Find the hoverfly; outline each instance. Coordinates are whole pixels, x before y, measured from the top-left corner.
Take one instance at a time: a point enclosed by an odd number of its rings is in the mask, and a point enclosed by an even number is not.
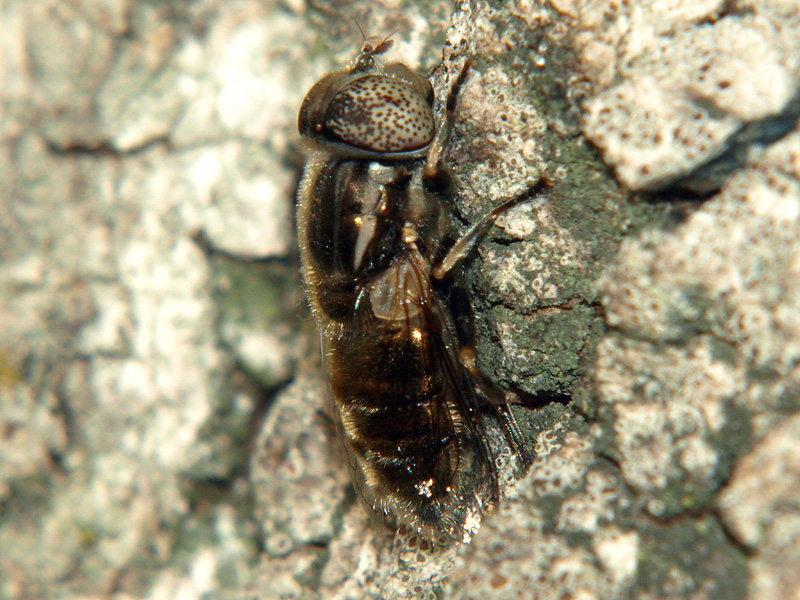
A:
[[[298,198],[298,227],[302,267],[312,309],[319,326],[335,406],[361,494],[375,510],[436,545],[469,540],[479,527],[481,514],[499,500],[497,469],[479,413],[480,404],[493,403],[513,449],[528,461],[525,445],[502,391],[476,368],[470,316],[454,309],[465,297],[450,276],[500,214],[521,199],[513,199],[492,210],[448,249],[443,242],[450,232],[449,177],[441,162],[455,104],[453,91],[438,123],[434,119],[432,86],[426,78],[395,62],[382,63],[377,59],[392,43],[387,39],[368,38],[357,56],[347,67],[325,76],[306,94],[297,122],[308,156]]]

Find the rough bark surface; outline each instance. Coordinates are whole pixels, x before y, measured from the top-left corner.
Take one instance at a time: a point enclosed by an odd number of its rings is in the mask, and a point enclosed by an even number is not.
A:
[[[589,0],[511,0],[451,2],[304,0],[165,2],[154,0],[7,0],[0,9],[0,586],[0,598],[227,599],[501,598],[770,599],[800,596],[800,4],[791,0],[597,2]],[[465,270],[476,308],[482,368],[524,400],[514,411],[537,456],[528,474],[514,476],[500,455],[506,498],[468,546],[429,550],[388,530],[369,515],[353,490],[315,354],[316,338],[300,292],[293,227],[294,194],[301,167],[295,116],[304,94],[320,76],[348,62],[362,42],[352,18],[369,34],[396,32],[389,58],[428,71],[441,102],[467,59],[471,63],[458,92],[455,127],[446,155],[456,180],[455,215],[463,228],[501,201],[529,189],[545,174],[554,184],[502,217]]]

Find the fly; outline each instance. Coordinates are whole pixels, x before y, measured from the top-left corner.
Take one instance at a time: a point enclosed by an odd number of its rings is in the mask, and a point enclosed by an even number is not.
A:
[[[482,514],[499,500],[497,468],[478,409],[486,403],[494,405],[509,443],[526,465],[531,461],[503,391],[477,369],[470,315],[458,308],[466,298],[451,275],[501,213],[524,198],[511,199],[488,213],[449,249],[443,243],[449,232],[450,177],[441,162],[455,102],[453,91],[437,123],[433,110],[433,90],[427,79],[400,63],[377,60],[392,45],[389,39],[368,38],[357,56],[347,67],[325,76],[309,91],[301,107],[298,123],[308,156],[298,198],[298,230],[302,264],[309,300],[321,332],[324,357],[344,440],[356,472],[356,482],[364,498],[397,527],[408,527],[433,544],[467,542],[479,527]]]

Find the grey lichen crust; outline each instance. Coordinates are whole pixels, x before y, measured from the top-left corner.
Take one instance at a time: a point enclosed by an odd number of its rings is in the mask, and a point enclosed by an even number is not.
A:
[[[106,0],[33,3],[11,0],[0,18],[0,196],[0,597],[323,599],[408,598],[757,599],[800,596],[800,133],[797,127],[800,53],[800,6],[790,0],[686,0],[604,3],[587,0],[505,0],[434,3],[321,1],[168,3]],[[502,217],[466,269],[476,308],[482,367],[526,402],[514,410],[537,456],[527,475],[517,471],[495,426],[488,422],[505,496],[468,546],[432,549],[391,531],[369,512],[351,485],[351,471],[332,417],[307,315],[297,317],[296,268],[292,263],[292,191],[299,171],[295,117],[303,94],[319,77],[349,60],[360,43],[351,12],[369,34],[397,32],[389,57],[422,71],[444,60],[431,77],[441,102],[466,61],[470,63],[457,95],[455,128],[446,153],[454,174],[456,219],[465,227],[502,200],[528,191],[544,174],[553,183]],[[685,188],[704,194],[687,202]]]
[[[246,580],[257,550],[242,471],[262,392],[235,367],[261,351],[273,356],[258,363],[271,387],[286,380],[293,366],[291,335],[271,324],[288,321],[283,305],[261,310],[260,321],[270,324],[268,335],[243,340],[229,327],[220,334],[215,292],[230,288],[231,275],[210,259],[208,249],[281,262],[290,252],[292,173],[280,160],[289,143],[276,134],[265,148],[265,131],[289,131],[296,115],[290,101],[269,93],[289,87],[287,61],[267,67],[266,55],[280,53],[297,17],[260,14],[255,2],[215,9],[207,4],[99,1],[50,3],[6,2],[2,7],[0,65],[0,323],[0,598],[197,598],[228,594]],[[270,100],[281,109],[264,110]],[[228,350],[240,346],[243,358]]]
[[[720,176],[707,167],[716,160],[716,167],[727,173],[741,164],[747,149],[787,133],[800,113],[800,41],[797,34],[800,24],[796,3],[746,0],[732,2],[710,1],[645,2],[630,6],[613,7],[577,0],[561,0],[553,3],[573,20],[584,71],[594,87],[592,98],[586,102],[583,129],[615,169],[620,180],[633,189],[644,190],[667,186],[690,176],[685,185],[707,191],[720,183]]]
[[[799,439],[791,436],[800,404],[800,279],[798,275],[800,225],[800,132],[796,131],[763,152],[729,180],[721,192],[670,233],[651,231],[625,245],[615,266],[599,282],[610,325],[616,330],[600,344],[595,374],[599,416],[627,483],[645,500],[648,512],[660,518],[710,510],[715,506],[736,541],[756,551],[748,582],[753,597],[788,597],[798,592],[798,581],[784,569],[796,570],[799,547],[795,533],[775,537],[773,528],[797,516],[797,460]]]
[[[457,99],[455,128],[447,155],[455,176],[457,216],[469,222],[505,199],[523,196],[542,177],[554,183],[499,218],[495,228],[478,250],[479,258],[468,268],[482,341],[493,340],[479,347],[482,365],[494,378],[530,394],[562,393],[569,391],[591,358],[598,330],[603,328],[592,283],[614,254],[624,231],[640,218],[608,174],[592,148],[579,136],[578,102],[569,96],[576,60],[552,9],[536,2],[462,3],[454,15],[444,54],[444,66],[437,79],[443,94],[450,86],[452,74],[466,60],[470,65]]]

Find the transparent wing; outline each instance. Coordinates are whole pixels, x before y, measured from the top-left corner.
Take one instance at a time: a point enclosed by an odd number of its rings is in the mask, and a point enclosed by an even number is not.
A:
[[[345,438],[358,473],[357,481],[365,498],[376,508],[417,529],[424,537],[441,543],[468,538],[477,526],[483,509],[497,500],[497,475],[480,417],[472,379],[458,360],[459,343],[448,307],[428,278],[428,267],[416,249],[400,252],[391,266],[359,293],[359,300],[350,327],[331,332],[326,351],[332,379],[332,386]]]

